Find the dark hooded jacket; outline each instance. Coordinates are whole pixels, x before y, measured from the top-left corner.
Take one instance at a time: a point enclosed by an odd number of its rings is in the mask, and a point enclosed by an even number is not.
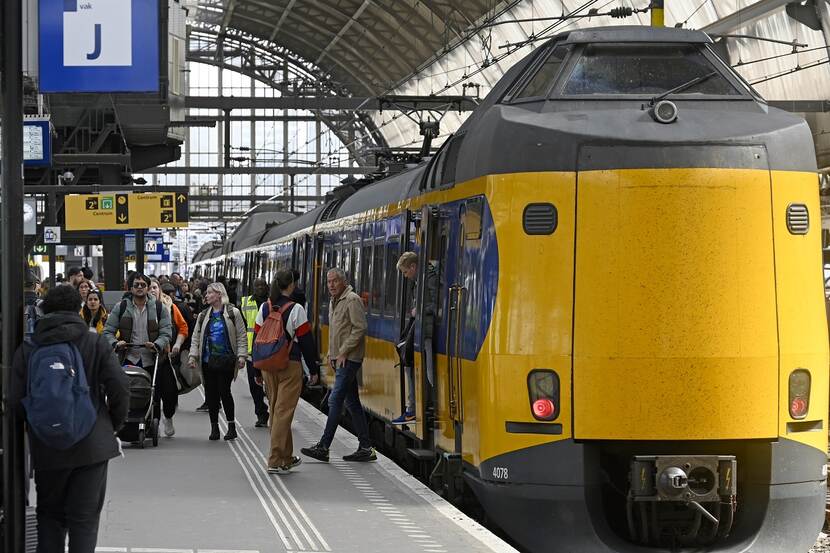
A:
[[[89,435],[71,448],[64,450],[55,449],[47,446],[30,433],[31,448],[35,470],[58,470],[84,466],[105,461],[120,454],[114,432],[122,426],[127,416],[129,405],[128,379],[111,348],[104,337],[90,331],[78,313],[60,311],[48,314],[38,319],[33,336],[34,342],[39,345],[70,342],[77,346],[81,354],[93,402],[98,411],[97,421]],[[20,417],[26,417],[20,402],[26,393],[27,363],[33,347],[25,343],[15,352],[10,393],[10,406],[19,411]]]

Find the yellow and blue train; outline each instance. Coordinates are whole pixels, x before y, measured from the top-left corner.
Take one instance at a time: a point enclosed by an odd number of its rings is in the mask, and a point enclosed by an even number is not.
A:
[[[336,194],[325,205],[248,240],[249,246],[199,261],[196,270],[237,276],[247,284],[282,267],[299,267],[320,344],[327,344],[325,268],[342,267],[366,302],[369,324],[367,355],[361,374],[361,396],[372,420],[374,438],[426,466],[430,484],[450,498],[471,489],[490,519],[528,551],[592,552],[695,551],[754,552],[807,551],[824,520],[828,410],[828,335],[823,298],[818,182],[811,132],[803,120],[771,107],[712,51],[710,37],[696,31],[642,27],[606,27],[562,33],[512,68],[465,123],[428,162],[346,194]],[[400,429],[387,424],[402,411],[405,385],[395,348],[408,312],[407,292],[394,263],[405,249],[419,252],[421,280],[429,263],[437,276],[436,318],[431,343],[421,327],[416,330],[417,421]]]

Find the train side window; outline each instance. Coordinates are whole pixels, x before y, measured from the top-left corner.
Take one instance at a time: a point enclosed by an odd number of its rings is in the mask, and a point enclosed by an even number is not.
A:
[[[384,270],[384,242],[375,243],[373,258],[373,270],[371,294],[371,312],[381,314],[383,306],[382,301]]]
[[[448,146],[446,149],[446,157],[442,169],[440,181],[440,186],[445,186],[455,183],[456,179],[456,170],[460,148],[463,142],[464,134],[460,134],[452,137]]]
[[[394,315],[396,311],[396,301],[398,297],[397,290],[397,286],[400,274],[396,267],[397,261],[400,254],[400,236],[392,236],[386,246],[386,275],[384,299],[384,315]]]
[[[351,277],[349,270],[350,263],[351,251],[348,245],[344,245],[340,253],[340,267],[346,274],[346,278],[348,282]]]
[[[481,197],[469,199],[464,206],[461,214],[464,237],[464,240],[481,240],[482,232],[483,200]]]
[[[371,290],[371,271],[372,249],[371,245],[362,246],[361,257],[361,261],[360,294],[363,300],[365,306],[368,310],[370,306]]]
[[[361,260],[360,262],[361,252],[359,242],[356,242],[353,248],[353,254],[352,258],[353,262],[353,267],[351,276],[350,276],[353,287],[356,293],[360,294],[362,283],[360,279],[360,274]]]
[[[351,251],[350,262],[348,266],[348,277],[353,284],[355,284],[357,279],[357,272],[359,264],[358,261],[359,251],[359,247],[355,245],[351,245]],[[354,289],[357,289],[356,284]]]
[[[447,157],[447,152],[449,143],[449,139],[441,147],[433,159],[420,189],[434,189],[439,186],[444,171],[444,167]]]

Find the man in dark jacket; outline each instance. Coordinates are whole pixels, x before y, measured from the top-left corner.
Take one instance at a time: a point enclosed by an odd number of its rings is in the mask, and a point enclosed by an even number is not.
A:
[[[64,553],[65,534],[69,533],[69,550],[75,553],[93,553],[96,545],[100,513],[104,503],[108,460],[119,455],[119,446],[114,434],[125,422],[129,406],[129,394],[127,378],[111,348],[103,337],[90,331],[79,315],[81,299],[77,290],[69,285],[52,288],[41,304],[44,315],[38,320],[33,337],[34,343],[39,346],[68,342],[74,344],[81,354],[93,404],[97,410],[97,419],[90,433],[74,446],[63,450],[50,447],[30,432],[30,439],[37,495],[38,553]],[[28,373],[27,363],[34,346],[25,343],[15,353],[10,391],[10,407],[22,410],[21,400],[26,393]]]

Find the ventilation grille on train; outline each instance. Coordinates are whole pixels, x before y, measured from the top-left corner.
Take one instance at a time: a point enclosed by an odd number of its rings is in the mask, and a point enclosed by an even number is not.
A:
[[[803,204],[791,204],[787,209],[787,226],[790,233],[797,235],[803,235],[808,233],[809,229],[809,212],[807,206]]]
[[[558,223],[558,214],[554,205],[547,203],[534,203],[526,206],[523,215],[523,225],[525,233],[529,235],[550,235],[556,230]]]

